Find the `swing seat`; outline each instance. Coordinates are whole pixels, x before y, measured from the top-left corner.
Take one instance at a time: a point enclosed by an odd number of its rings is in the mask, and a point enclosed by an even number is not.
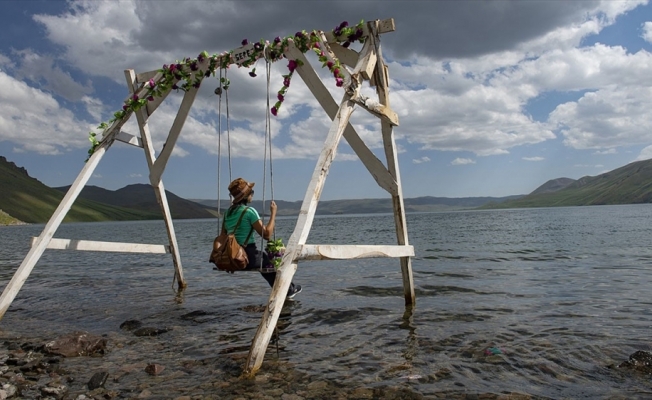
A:
[[[249,269],[245,269],[237,271],[233,271],[232,273],[237,272],[252,272],[271,273],[276,272],[275,268],[271,267],[265,267],[267,268]],[[220,271],[215,265],[212,270]]]

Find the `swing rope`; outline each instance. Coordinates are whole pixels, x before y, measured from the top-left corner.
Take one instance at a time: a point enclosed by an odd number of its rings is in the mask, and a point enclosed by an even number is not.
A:
[[[267,165],[267,153],[269,147],[270,173],[270,178],[271,200],[273,202],[274,198],[272,168],[272,163],[271,124],[270,97],[270,86],[271,64],[266,55],[265,59],[266,63],[266,113],[264,142],[263,173],[263,183],[262,210],[263,216],[265,211],[265,203],[266,183],[267,173],[266,169]],[[261,254],[259,271],[262,272],[264,268],[263,261],[262,252],[265,251],[264,243],[264,239],[261,234]],[[272,235],[272,239],[275,240],[275,229]]]
[[[218,152],[217,175],[217,235],[219,236],[221,233],[220,215],[221,211],[221,179],[220,181],[221,173],[221,150],[222,122],[222,79],[222,69],[220,69],[220,73],[219,86],[215,90],[215,94],[218,95]]]

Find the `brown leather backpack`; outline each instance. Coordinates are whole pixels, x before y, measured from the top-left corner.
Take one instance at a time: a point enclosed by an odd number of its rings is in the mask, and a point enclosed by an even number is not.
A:
[[[246,207],[241,214],[235,227],[231,233],[227,233],[224,220],[222,227],[221,234],[215,238],[213,245],[213,249],[210,256],[209,261],[215,264],[219,270],[228,271],[232,272],[245,269],[249,262],[245,249],[236,241],[235,234],[246,212],[249,207]],[[247,242],[253,231],[253,226],[245,241]]]

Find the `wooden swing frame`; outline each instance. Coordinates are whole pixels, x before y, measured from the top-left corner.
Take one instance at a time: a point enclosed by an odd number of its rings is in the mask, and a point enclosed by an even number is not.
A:
[[[290,39],[284,54],[287,59],[299,60],[296,70],[332,121],[330,128],[306,192],[295,228],[286,245],[286,250],[260,324],[253,340],[244,370],[246,375],[253,375],[261,366],[293,277],[301,260],[337,260],[378,257],[393,257],[400,258],[404,292],[405,306],[410,309],[416,304],[410,256],[414,256],[414,248],[408,244],[407,227],[393,127],[398,125],[398,116],[390,109],[388,69],[382,58],[379,35],[396,30],[393,19],[368,21],[363,27],[364,46],[359,52],[341,46],[332,33],[319,33],[320,47],[330,60],[340,59],[344,76],[344,96],[338,105],[305,56]],[[157,158],[147,121],[171,91],[169,89],[137,111],[127,111],[122,119],[117,120],[105,130],[101,142],[84,166],[39,236],[33,239],[31,248],[0,297],[0,318],[2,318],[46,248],[94,251],[106,251],[171,254],[179,291],[186,287],[175,231],[162,179],[164,171],[198,91],[198,85],[187,89],[164,145]],[[149,171],[149,178],[162,211],[169,240],[169,245],[140,244],[61,239],[53,238],[54,234],[106,152],[116,140],[144,149]],[[379,185],[391,195],[397,236],[397,245],[322,245],[306,244],[326,177],[342,135]],[[349,121],[356,105],[379,117],[387,164],[387,168],[363,142]],[[154,71],[137,74],[132,70],[125,70],[125,76],[130,96],[146,97],[146,84],[151,80],[157,83],[163,78],[162,72]],[[120,130],[132,113],[136,114],[140,135],[134,136]],[[372,100],[359,92],[365,80],[377,89],[378,101]],[[228,53],[240,54],[250,50],[251,44]],[[207,65],[208,59],[200,62],[198,75]]]

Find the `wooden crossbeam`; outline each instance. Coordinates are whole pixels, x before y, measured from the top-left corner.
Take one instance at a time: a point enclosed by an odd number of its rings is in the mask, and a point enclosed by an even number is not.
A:
[[[132,135],[126,132],[121,130],[115,137],[115,139],[124,143],[138,147],[143,148],[143,143],[141,138],[137,136]]]
[[[98,241],[79,240],[52,238],[46,247],[49,249],[70,250],[87,251],[110,252],[142,253],[157,254],[163,254],[170,253],[170,249],[169,245],[142,244]],[[33,247],[39,238],[33,237],[31,243]]]
[[[171,128],[164,146],[158,157],[154,162],[150,170],[150,181],[154,187],[160,182],[163,172],[175,146],[182,129],[198,92],[198,88],[192,87],[186,91],[179,110]]]
[[[297,257],[297,260],[336,260],[387,257],[411,257],[415,255],[413,246],[407,245],[392,246],[384,245],[310,245],[306,244],[301,247],[300,252]]]

